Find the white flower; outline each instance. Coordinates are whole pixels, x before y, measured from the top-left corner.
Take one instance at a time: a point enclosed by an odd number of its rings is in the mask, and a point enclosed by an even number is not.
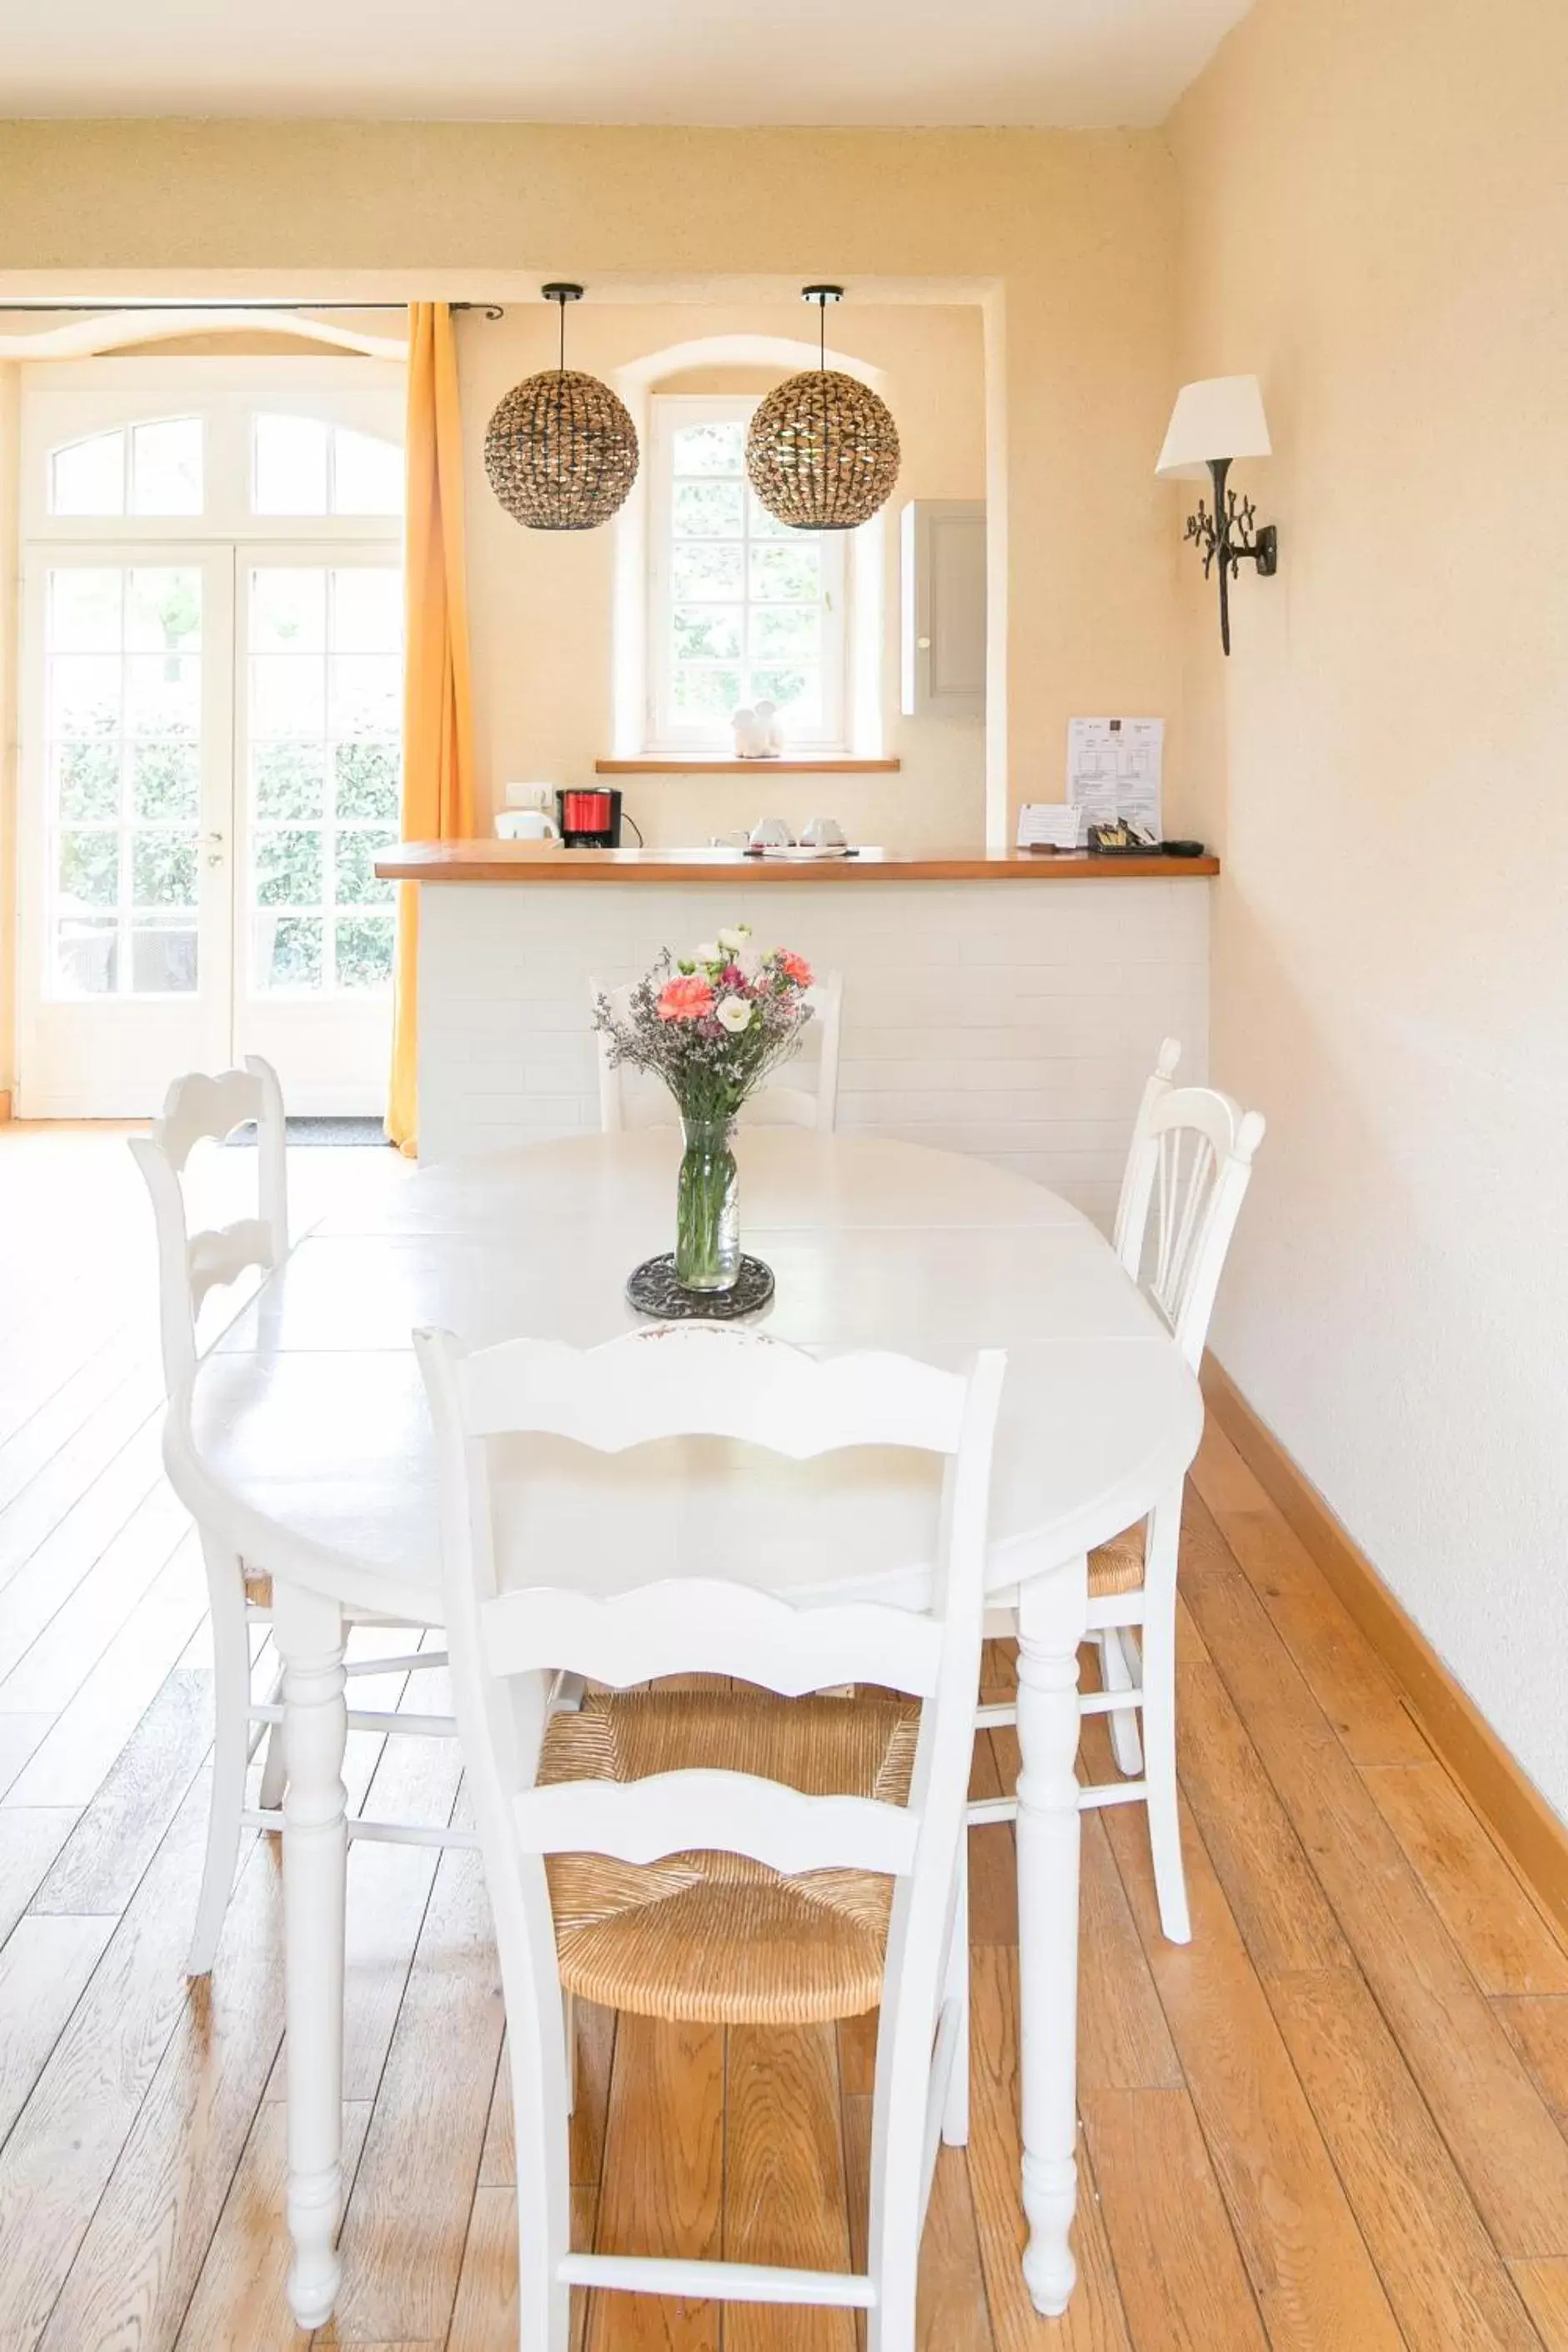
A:
[[[752,1020],[753,1007],[746,999],[734,995],[724,997],[716,1005],[715,1016],[723,1027],[733,1034],[739,1034],[748,1027]]]
[[[699,964],[716,964],[725,961],[718,944],[710,942],[698,945],[694,951],[694,961]]]
[[[733,961],[744,978],[749,982],[755,981],[761,970],[763,960],[761,952],[749,941],[733,953]]]
[[[745,948],[751,936],[751,926],[740,924],[718,931],[718,942],[720,947],[733,953],[737,953]]]

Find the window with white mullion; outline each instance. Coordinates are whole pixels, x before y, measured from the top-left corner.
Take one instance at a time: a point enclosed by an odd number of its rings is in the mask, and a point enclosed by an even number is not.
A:
[[[650,543],[651,750],[731,749],[733,712],[766,698],[777,707],[789,745],[816,749],[845,749],[844,675],[847,644],[843,542],[838,534],[800,534],[769,517],[751,491],[745,471],[745,438],[754,399],[698,397],[655,400]]]

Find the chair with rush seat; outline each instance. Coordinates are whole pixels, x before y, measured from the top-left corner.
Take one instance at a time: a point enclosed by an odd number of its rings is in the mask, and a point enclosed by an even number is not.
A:
[[[734,2301],[864,2308],[869,2352],[913,2352],[916,2260],[938,2142],[967,2137],[967,1958],[963,1855],[993,1439],[1004,1359],[983,1354],[968,1377],[883,1353],[818,1360],[763,1334],[701,1324],[640,1331],[587,1352],[524,1339],[470,1354],[444,1332],[415,1335],[435,1421],[444,1498],[444,1571],[455,1703],[502,1962],[517,2135],[520,2352],[567,2352],[570,2286]],[[867,2260],[858,2273],[570,2249],[569,2060],[558,1990],[647,2015],[727,2023],[823,2021],[879,2007]],[[799,1461],[863,1446],[911,1447],[946,1459],[943,1551],[929,1613],[868,1602],[798,1607],[738,1581],[680,1576],[596,1599],[567,1580],[593,1555],[593,1486],[586,1481],[570,1559],[538,1559],[534,1584],[499,1591],[496,1561],[519,1549],[506,1502],[489,1486],[489,1440],[542,1433],[601,1454],[675,1440],[726,1439]],[[546,1717],[550,1674],[573,1669],[598,1684],[576,1716]],[[635,1688],[664,1675],[735,1676],[747,1690]],[[829,1697],[831,1687],[875,1681],[878,1696]]]
[[[1168,1040],[1140,1108],[1117,1217],[1118,1253],[1196,1373],[1199,1366],[1218,1286],[1266,1124],[1216,1089],[1170,1086],[1176,1055]],[[1101,1654],[1102,1689],[1081,1699],[1082,1713],[1108,1715],[1114,1759],[1124,1780],[1082,1790],[1084,1809],[1131,1801],[1146,1802],[1162,1928],[1172,1942],[1191,1939],[1177,1816],[1175,1733],[1176,1597],[1182,1490],[1179,1485],[1142,1522],[1090,1552],[1088,1630]],[[1016,1800],[981,1800],[969,1810],[975,1822],[1013,1818]],[[980,1728],[1015,1723],[1015,1705],[982,1705],[976,1718]],[[1016,1622],[1010,1612],[990,1611],[987,1632],[1010,1633]]]
[[[173,1082],[149,1135],[129,1139],[152,1199],[157,1240],[162,1358],[166,1393],[176,1399],[196,1369],[200,1312],[209,1294],[254,1270],[265,1276],[288,1255],[285,1114],[277,1073],[260,1057],[248,1057],[245,1066],[218,1074],[193,1073]],[[187,1969],[194,1976],[212,1968],[245,1829],[281,1829],[286,1771],[280,1728],[280,1675],[259,1700],[252,1692],[251,1630],[271,1623],[271,1578],[253,1571],[205,1528],[199,1529],[208,1585],[214,1661],[214,1764],[204,1872]],[[258,1214],[221,1228],[190,1231],[182,1177],[198,1143],[219,1143],[252,1122],[257,1130]],[[453,1717],[355,1709],[348,1717],[352,1728],[428,1737],[455,1737]],[[444,1667],[444,1650],[351,1662],[345,1670],[350,1678]],[[452,1843],[447,1834],[354,1821],[350,1833],[407,1843]],[[246,1807],[246,1769],[264,1739],[267,1745],[256,1809]],[[355,1616],[355,1623],[384,1622]]]
[[[814,1016],[802,1032],[803,1053],[772,1076],[743,1105],[738,1116],[740,1125],[792,1125],[831,1134],[836,1125],[843,985],[841,976],[835,971],[817,982],[812,992]],[[676,1124],[674,1107],[667,1090],[660,1083],[612,1064],[605,1036],[596,1031],[601,1132],[612,1133],[632,1128]],[[591,1003],[606,994],[617,1012],[626,1009],[631,987],[606,988],[590,980]],[[789,1071],[815,1083],[789,1084]]]

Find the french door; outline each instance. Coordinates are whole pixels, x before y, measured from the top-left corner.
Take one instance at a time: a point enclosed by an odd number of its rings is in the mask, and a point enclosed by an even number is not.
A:
[[[26,578],[19,959],[19,1109],[23,1117],[141,1117],[155,1111],[172,1076],[262,1052],[278,1066],[289,1108],[299,1112],[381,1112],[389,1060],[394,897],[372,874],[376,856],[396,836],[400,763],[402,578],[396,545],[267,541],[256,543],[72,543],[33,550]]]
[[[374,861],[398,839],[403,581],[395,549],[267,543],[236,550],[235,758],[234,771],[235,936],[231,983],[235,1054],[261,1053],[280,1071],[286,1100],[296,1111],[375,1112],[384,1109],[391,1053],[391,989],[394,955],[395,887],[375,879]]]

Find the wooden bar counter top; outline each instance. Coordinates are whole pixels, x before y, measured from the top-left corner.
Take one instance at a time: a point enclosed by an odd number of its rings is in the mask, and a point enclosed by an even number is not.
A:
[[[375,863],[380,878],[424,883],[733,883],[743,876],[747,884],[956,882],[1149,879],[1177,880],[1212,877],[1220,872],[1218,857],[1115,856],[1011,850],[896,851],[868,846],[844,857],[810,859],[759,856],[731,849],[564,849],[551,845],[486,840],[402,844]]]

